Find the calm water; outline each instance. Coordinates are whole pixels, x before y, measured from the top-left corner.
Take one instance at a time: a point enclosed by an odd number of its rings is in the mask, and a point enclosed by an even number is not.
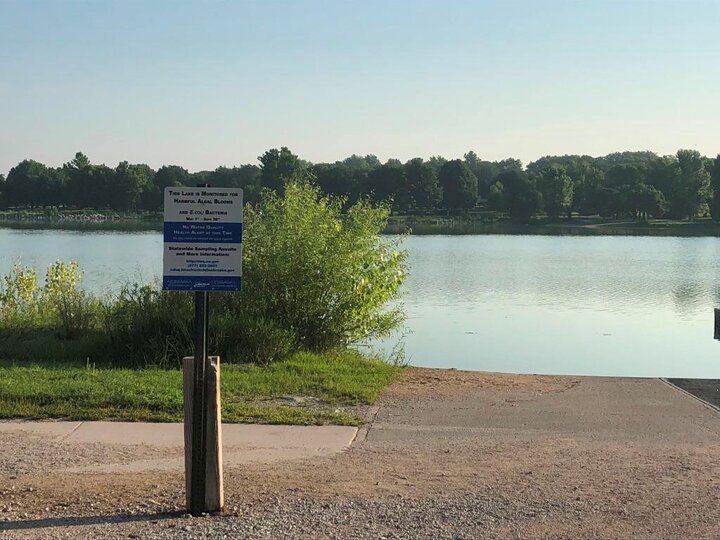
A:
[[[436,236],[410,237],[405,244],[410,253],[411,274],[402,296],[409,318],[404,352],[415,365],[484,370],[535,373],[705,377],[720,378],[720,342],[713,341],[713,306],[720,304],[720,238],[631,237],[489,236]],[[78,260],[86,273],[86,285],[96,291],[111,290],[126,281],[151,281],[161,273],[161,235],[157,233],[84,233],[61,231],[24,231],[0,229],[0,273],[5,273],[15,259],[42,268],[58,258]]]

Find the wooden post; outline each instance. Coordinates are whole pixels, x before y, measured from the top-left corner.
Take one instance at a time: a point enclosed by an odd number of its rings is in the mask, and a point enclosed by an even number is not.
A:
[[[224,505],[223,467],[222,462],[222,439],[220,389],[220,357],[212,356],[206,359],[205,377],[206,385],[205,391],[208,398],[208,408],[206,412],[207,432],[206,446],[207,462],[205,472],[205,503],[203,511],[208,513],[221,511]],[[193,419],[194,377],[195,368],[194,357],[184,357],[183,363],[184,415],[186,498],[187,507],[191,508]]]

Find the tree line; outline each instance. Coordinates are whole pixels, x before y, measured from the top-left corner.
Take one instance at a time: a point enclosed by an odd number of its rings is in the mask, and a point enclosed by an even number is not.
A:
[[[652,152],[620,152],[601,157],[570,155],[543,157],[525,166],[518,160],[486,161],[470,150],[459,160],[434,156],[427,160],[415,158],[404,163],[394,158],[383,163],[374,155],[355,155],[333,163],[309,163],[284,147],[269,150],[259,157],[259,165],[249,164],[191,173],[178,165],[167,165],[155,170],[145,164],[133,164],[123,161],[113,168],[103,164],[93,164],[82,152],[60,167],[50,167],[33,160],[24,160],[10,170],[6,178],[0,175],[0,207],[50,207],[156,211],[162,208],[164,187],[205,185],[243,188],[247,203],[258,203],[263,188],[281,192],[287,179],[304,177],[312,180],[326,193],[346,198],[349,205],[359,200],[392,201],[393,212],[415,214],[438,212],[461,213],[474,209],[486,209],[506,213],[513,218],[525,219],[542,214],[556,218],[576,214],[643,219],[665,217],[681,219],[710,215],[720,221],[720,154],[713,160],[693,150],[680,150],[674,155],[660,156]]]

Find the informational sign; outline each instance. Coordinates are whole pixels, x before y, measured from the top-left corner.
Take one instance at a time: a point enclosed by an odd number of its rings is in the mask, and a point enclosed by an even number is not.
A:
[[[167,187],[164,193],[164,234],[163,289],[181,291],[240,291],[242,270],[243,192],[240,188],[180,187]]]

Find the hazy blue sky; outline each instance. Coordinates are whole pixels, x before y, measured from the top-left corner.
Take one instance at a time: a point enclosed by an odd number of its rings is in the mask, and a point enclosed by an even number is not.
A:
[[[373,153],[382,159],[437,155],[458,157],[471,148],[486,160],[516,156],[526,162],[547,154],[568,153],[605,154],[615,150],[648,149],[664,154],[691,147],[711,156],[720,152],[720,1],[499,1],[495,2],[401,1],[188,2],[168,1],[56,1],[0,0],[0,173],[27,157],[57,166],[81,150],[94,161],[114,165],[123,159],[152,165],[179,164],[193,170],[251,162],[268,148],[284,145],[310,161],[333,161],[354,153]]]

